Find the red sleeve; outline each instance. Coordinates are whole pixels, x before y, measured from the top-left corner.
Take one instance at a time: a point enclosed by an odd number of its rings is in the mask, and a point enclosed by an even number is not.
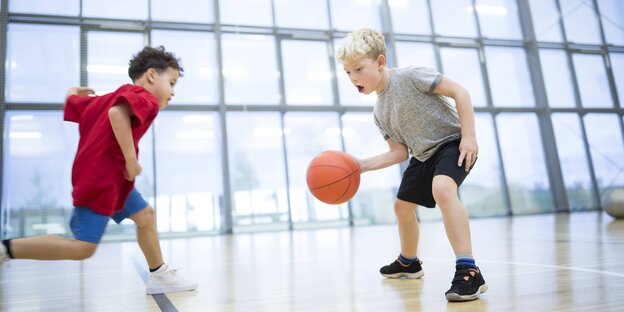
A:
[[[158,112],[158,104],[153,96],[146,91],[139,92],[137,93],[129,91],[125,91],[118,94],[114,102],[114,105],[121,103],[127,103],[129,106],[134,116],[132,119],[132,128],[137,127],[153,121]]]
[[[97,97],[83,96],[72,95],[66,99],[64,110],[64,120],[67,121],[79,123],[85,108]]]

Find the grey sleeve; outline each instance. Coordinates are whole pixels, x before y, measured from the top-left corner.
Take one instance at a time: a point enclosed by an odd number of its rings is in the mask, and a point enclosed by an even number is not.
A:
[[[432,68],[424,67],[414,67],[410,69],[410,75],[412,78],[417,89],[424,93],[432,93],[442,79],[443,75],[436,70]]]

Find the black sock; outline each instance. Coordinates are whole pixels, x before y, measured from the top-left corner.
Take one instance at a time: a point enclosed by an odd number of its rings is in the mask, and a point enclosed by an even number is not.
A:
[[[152,269],[152,268],[149,269],[150,273],[154,272],[156,271],[164,265],[164,263],[160,264],[162,265],[157,266],[157,267]]]
[[[14,259],[12,252],[11,245],[11,240],[9,239],[5,240],[2,240],[2,242],[5,247],[9,258]]]

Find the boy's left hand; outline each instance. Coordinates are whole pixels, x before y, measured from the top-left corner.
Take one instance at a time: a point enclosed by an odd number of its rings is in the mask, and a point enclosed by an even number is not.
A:
[[[126,161],[125,165],[126,169],[124,173],[125,178],[129,181],[134,181],[135,177],[141,173],[142,169],[142,168],[138,162],[139,161],[133,160],[131,161]]]
[[[71,87],[66,94],[66,100],[69,96],[73,95],[84,96],[94,95],[95,93],[96,92],[92,89],[87,87]]]
[[[464,160],[466,160],[465,165],[465,169],[467,173],[476,160],[478,153],[478,146],[477,142],[476,137],[462,137],[461,141],[459,146],[460,156],[458,160],[458,166],[461,166]]]

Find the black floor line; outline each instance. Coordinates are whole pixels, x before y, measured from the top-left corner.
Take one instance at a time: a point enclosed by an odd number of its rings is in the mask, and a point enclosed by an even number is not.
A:
[[[173,304],[165,294],[154,294],[152,296],[158,305],[162,312],[178,312],[177,308]],[[144,283],[148,282],[147,281],[147,275],[148,273],[140,262],[134,257],[132,257],[132,261],[135,268],[140,277],[143,279]]]

